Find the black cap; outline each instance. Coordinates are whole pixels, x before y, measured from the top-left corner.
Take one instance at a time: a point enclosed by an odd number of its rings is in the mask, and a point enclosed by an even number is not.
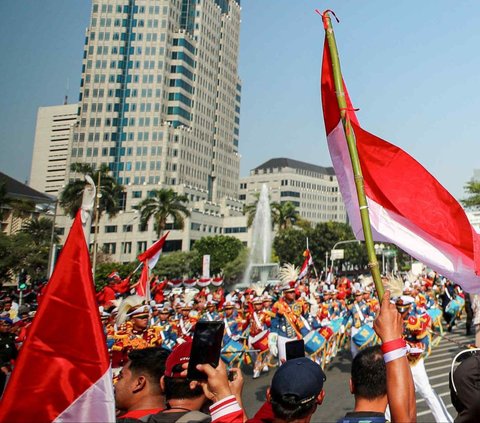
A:
[[[326,380],[326,376],[320,366],[309,358],[303,357],[286,361],[278,370],[273,377],[270,390],[273,401],[281,401],[281,398],[286,395],[293,395],[298,397],[298,404],[306,403],[316,398],[323,388],[324,381]]]

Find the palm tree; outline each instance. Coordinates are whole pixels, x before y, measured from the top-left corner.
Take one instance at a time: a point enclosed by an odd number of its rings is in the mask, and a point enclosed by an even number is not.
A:
[[[39,245],[49,245],[52,240],[53,221],[49,218],[45,217],[41,217],[39,218],[31,219],[24,222],[22,226],[21,232],[29,234],[31,239],[34,244]],[[53,243],[58,243],[59,239],[58,235],[54,231],[53,239]]]
[[[464,191],[467,193],[468,197],[460,200],[464,207],[472,209],[478,209],[480,206],[480,181],[475,180],[471,179],[464,187]]]
[[[275,202],[271,203],[272,215],[272,221],[274,225],[278,225],[279,230],[283,230],[291,227],[297,224],[301,219],[296,209],[296,207],[291,201],[287,201],[279,203]]]
[[[149,220],[153,217],[155,224],[155,229],[159,239],[166,228],[167,219],[172,216],[175,226],[182,230],[184,226],[184,218],[191,215],[184,203],[188,203],[188,197],[185,195],[180,195],[171,189],[150,190],[149,198],[144,199],[134,208],[140,211],[140,224],[147,225]]]
[[[99,218],[105,213],[113,217],[121,210],[120,201],[120,197],[124,190],[123,186],[117,183],[116,179],[109,174],[109,169],[107,165],[102,164],[99,169],[95,170],[90,165],[83,163],[73,163],[70,167],[71,171],[91,176],[96,185],[100,179],[100,189],[97,185],[97,194],[100,194],[98,205]],[[82,197],[84,188],[87,183],[82,179],[76,179],[68,183],[60,195],[59,204],[70,217],[74,218],[82,203]]]

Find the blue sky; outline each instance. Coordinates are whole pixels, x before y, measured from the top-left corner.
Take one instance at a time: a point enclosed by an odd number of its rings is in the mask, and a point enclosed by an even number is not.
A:
[[[480,5],[475,2],[455,2],[443,0],[388,2],[377,0],[346,0],[324,1],[302,0],[242,0],[240,74],[243,83],[240,144],[242,177],[254,167],[273,157],[289,157],[324,166],[331,165],[326,145],[319,94],[319,75],[323,42],[323,25],[313,9],[333,9],[341,21],[334,26],[345,80],[363,127],[403,148],[420,162],[456,197],[463,197],[463,186],[472,176],[474,168],[479,168],[480,92]],[[69,97],[72,102],[78,98],[84,31],[89,19],[90,1],[86,0],[0,1],[0,55],[0,170],[23,181],[29,177],[37,107],[62,103],[69,79]]]

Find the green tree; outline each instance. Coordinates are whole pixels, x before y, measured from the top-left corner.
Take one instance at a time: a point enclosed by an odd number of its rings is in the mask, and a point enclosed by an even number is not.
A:
[[[197,252],[198,255],[193,262],[193,267],[192,269],[195,273],[200,274],[202,270],[202,259],[204,255],[210,255],[210,271],[212,275],[218,274],[222,273],[228,263],[229,263],[236,259],[240,253],[245,248],[242,242],[234,237],[221,235],[210,237],[204,237],[194,243],[193,250]]]
[[[46,245],[50,246],[53,226],[53,222],[50,218],[44,217],[29,219],[23,223],[21,231],[22,232],[29,234],[33,242],[38,246]],[[54,232],[53,239],[53,243],[58,243],[59,239],[58,235]]]
[[[280,231],[290,228],[296,225],[299,221],[301,219],[295,205],[290,201],[284,202],[274,202],[271,204],[272,214],[272,220],[273,224],[277,226]]]
[[[248,263],[249,256],[249,252],[247,248],[243,248],[235,259],[227,263],[226,264],[223,269],[223,273],[225,285],[230,286],[237,283],[240,283],[246,270]]]
[[[159,239],[165,230],[168,218],[172,216],[174,223],[174,228],[183,229],[184,223],[184,218],[191,215],[185,204],[189,201],[187,195],[180,195],[171,189],[160,189],[151,191],[149,197],[141,201],[135,208],[140,211],[140,221],[142,225],[147,225],[149,220],[153,217],[154,223],[154,227]]]
[[[193,275],[192,266],[193,262],[197,259],[198,253],[197,251],[184,252],[182,251],[176,251],[166,254],[162,254],[154,270],[155,273],[161,277],[174,278],[181,277],[185,275],[191,276]]]
[[[330,255],[331,250],[338,241],[353,240],[354,236],[350,226],[343,223],[329,221],[317,224],[313,227],[304,229],[292,228],[282,231],[274,238],[273,247],[281,263],[289,262],[299,266],[303,263],[304,258],[303,253],[306,248],[306,240],[309,239],[309,247],[316,267],[318,272],[325,267],[326,252]],[[364,246],[356,243],[349,243],[338,247],[345,250],[345,258],[342,262],[342,264],[363,269],[367,267],[368,259]]]
[[[102,164],[99,169],[94,170],[90,165],[83,163],[72,163],[70,167],[71,171],[84,175],[89,175],[95,183],[97,190],[97,195],[100,195],[98,204],[99,220],[104,213],[113,218],[121,209],[120,199],[124,190],[123,186],[117,183],[116,179],[110,175],[108,165]],[[82,179],[75,179],[67,184],[60,195],[59,204],[70,217],[74,218],[82,203],[83,191],[87,182]],[[97,186],[100,179],[100,188]]]
[[[468,197],[460,200],[463,205],[467,208],[471,208],[476,209],[480,208],[480,182],[472,179],[464,186],[464,189],[468,196]]]

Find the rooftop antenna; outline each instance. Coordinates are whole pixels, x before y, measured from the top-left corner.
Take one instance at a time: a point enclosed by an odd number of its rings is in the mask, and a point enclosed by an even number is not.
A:
[[[64,105],[67,105],[68,103],[68,99],[69,83],[69,78],[67,78],[66,85],[66,91],[64,99]]]

